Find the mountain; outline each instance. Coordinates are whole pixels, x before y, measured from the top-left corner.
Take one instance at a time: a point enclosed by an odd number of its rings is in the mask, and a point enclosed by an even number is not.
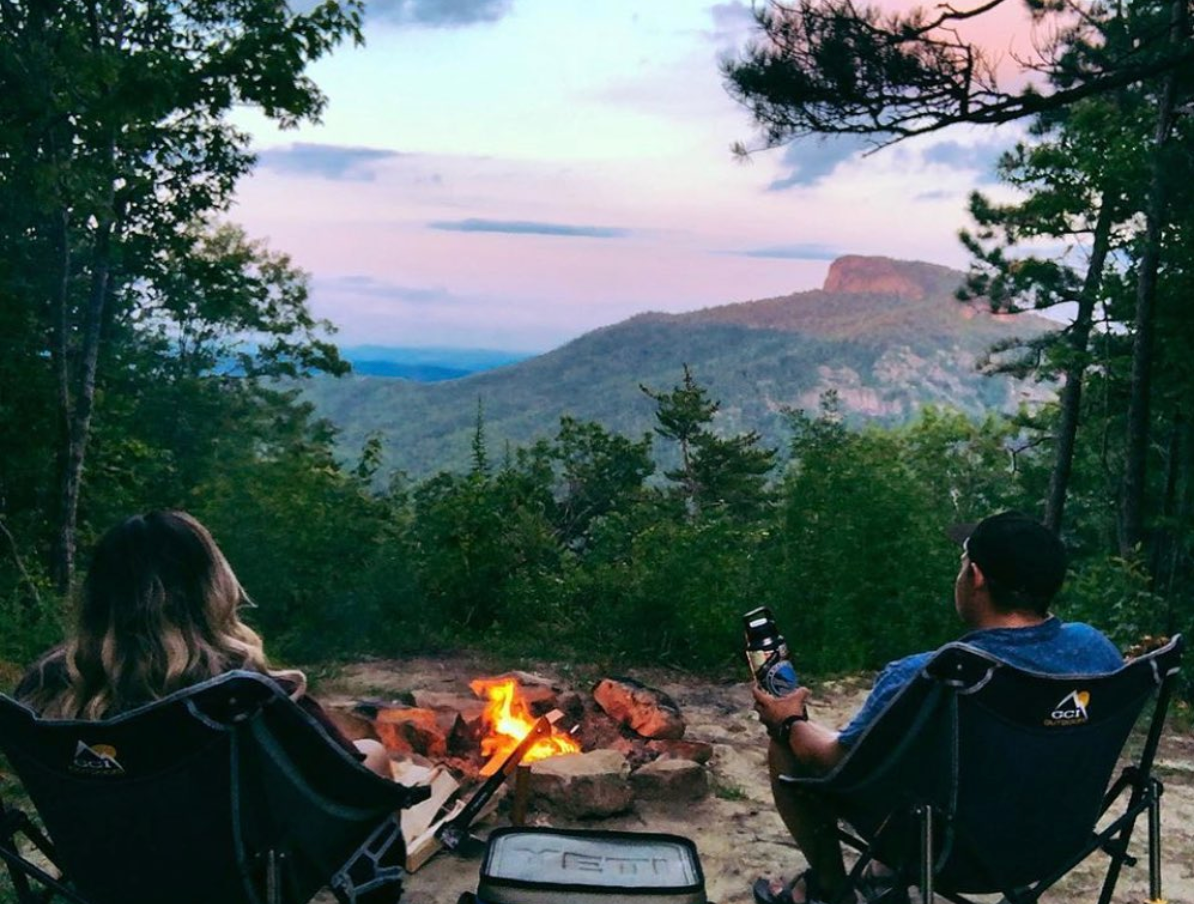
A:
[[[757,428],[772,445],[784,443],[784,409],[791,407],[815,411],[825,390],[835,389],[850,420],[904,423],[925,403],[950,405],[976,415],[992,410],[1013,410],[1022,399],[1044,397],[1049,388],[977,373],[977,361],[995,342],[1038,335],[1056,325],[1034,315],[993,316],[984,302],[960,302],[953,296],[964,274],[938,265],[850,255],[832,263],[823,289],[674,315],[650,312],[586,334],[549,353],[456,380],[425,384],[363,376],[309,381],[305,390],[320,414],[340,426],[343,453],[351,459],[371,432],[382,433],[388,464],[420,477],[439,470],[466,468],[479,399],[491,455],[499,459],[507,443],[516,447],[554,433],[563,414],[597,422],[633,437],[652,430],[653,403],[640,390],[640,384],[665,391],[681,380],[684,363],[722,404],[718,425],[727,433]]]

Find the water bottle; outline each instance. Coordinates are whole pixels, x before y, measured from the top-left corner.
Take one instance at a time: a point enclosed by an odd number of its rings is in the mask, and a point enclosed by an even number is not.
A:
[[[743,615],[746,639],[746,657],[757,685],[765,692],[777,697],[786,696],[799,686],[798,679],[790,658],[786,642],[779,632],[769,608],[760,607]]]

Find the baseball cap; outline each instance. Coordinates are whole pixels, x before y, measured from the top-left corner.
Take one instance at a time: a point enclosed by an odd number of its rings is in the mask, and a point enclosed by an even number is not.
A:
[[[975,523],[955,524],[946,529],[947,536],[964,547],[970,561],[978,566],[986,577],[1000,588],[1046,602],[1055,595],[1063,583],[1066,569],[1066,553],[1064,545],[1056,535],[1033,518],[1016,511],[1004,511]]]

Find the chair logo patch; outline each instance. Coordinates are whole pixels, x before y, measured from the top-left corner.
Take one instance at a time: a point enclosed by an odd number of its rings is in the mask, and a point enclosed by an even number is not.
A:
[[[115,748],[109,745],[98,744],[91,746],[80,740],[77,744],[73,761],[71,767],[71,771],[93,775],[121,775],[125,771],[116,758],[117,752]]]
[[[1088,707],[1091,695],[1088,691],[1075,690],[1056,705],[1048,718],[1043,721],[1045,726],[1069,726],[1081,724],[1088,721]]]

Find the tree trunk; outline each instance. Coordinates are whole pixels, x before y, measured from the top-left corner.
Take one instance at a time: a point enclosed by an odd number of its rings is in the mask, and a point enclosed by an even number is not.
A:
[[[1065,382],[1060,399],[1060,415],[1053,468],[1051,473],[1044,522],[1055,534],[1060,532],[1071,473],[1080,414],[1083,386],[1088,359],[1087,351],[1095,304],[1102,284],[1103,271],[1109,247],[1114,215],[1112,203],[1104,196],[1095,228],[1091,256],[1078,303],[1078,310],[1070,335],[1070,344],[1073,356],[1072,363],[1064,369]]]
[[[1159,524],[1153,535],[1150,562],[1150,571],[1158,589],[1170,584],[1169,564],[1172,548],[1176,541],[1176,525],[1174,518],[1177,506],[1182,454],[1182,441],[1185,428],[1183,415],[1179,407],[1174,413],[1170,426],[1165,458],[1165,473],[1164,486],[1161,499]]]
[[[113,219],[109,217],[98,226],[91,262],[91,275],[84,327],[73,406],[68,412],[64,448],[64,463],[59,482],[59,512],[53,566],[53,575],[57,589],[62,593],[69,591],[74,577],[78,507],[86,453],[89,443],[104,317],[111,276]],[[114,201],[115,181],[109,185],[109,210]]]
[[[51,360],[56,382],[56,417],[58,424],[57,470],[60,478],[60,490],[64,477],[69,471],[70,450],[72,443],[71,369],[68,322],[71,257],[67,210],[63,209],[56,214],[54,223],[60,272],[57,279],[52,300],[53,340],[51,344]],[[63,508],[60,503],[52,554],[51,569],[56,588],[62,593],[69,589],[74,555],[73,530],[68,530]]]
[[[1150,426],[1150,399],[1155,323],[1155,301],[1162,230],[1167,209],[1164,157],[1173,130],[1177,73],[1172,69],[1165,77],[1158,106],[1151,170],[1145,210],[1145,228],[1143,249],[1137,274],[1135,324],[1125,463],[1120,495],[1119,550],[1122,556],[1129,556],[1143,539],[1144,510]],[[1185,0],[1174,0],[1170,25],[1170,44],[1180,46],[1185,34]]]

